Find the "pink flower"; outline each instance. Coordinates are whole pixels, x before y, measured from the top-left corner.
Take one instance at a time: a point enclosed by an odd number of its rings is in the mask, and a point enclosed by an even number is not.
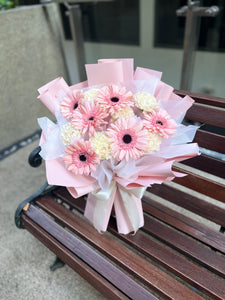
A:
[[[80,106],[80,108],[74,112],[72,122],[72,126],[73,124],[74,128],[82,131],[82,134],[85,134],[87,131],[91,136],[95,134],[95,130],[101,131],[104,129],[100,126],[102,126],[108,123],[107,122],[103,120],[108,116],[108,113],[103,111],[102,110],[96,103],[92,102],[86,102],[84,105]]]
[[[145,128],[150,131],[153,132],[157,133],[161,136],[165,138],[167,138],[175,133],[177,125],[175,121],[170,117],[166,111],[161,109],[161,110],[156,111],[152,111],[151,114],[145,114],[144,117],[143,123]]]
[[[85,141],[81,139],[76,141],[72,144],[69,145],[65,150],[66,154],[64,157],[64,161],[66,165],[68,170],[74,173],[74,174],[89,175],[91,171],[95,172],[96,168],[95,165],[100,163],[98,156],[95,152],[91,147],[91,143],[89,141]]]
[[[109,85],[111,86],[106,86],[101,89],[96,99],[97,103],[104,109],[108,109],[109,113],[113,113],[116,111],[129,106],[133,106],[135,104],[130,100],[134,99],[131,92],[126,92],[126,88],[125,87],[121,87],[114,85]]]
[[[62,114],[67,120],[71,121],[74,111],[80,106],[83,98],[83,92],[81,91],[73,91],[73,93],[67,97],[64,98],[60,105],[60,110]]]
[[[137,123],[135,118],[132,117],[127,119],[120,119],[115,122],[115,124],[111,124],[111,128],[108,129],[107,133],[109,137],[111,144],[111,148],[112,154],[116,159],[121,160],[126,159],[127,162],[131,158],[136,160],[140,157],[147,148],[148,142],[148,134],[147,130],[143,129],[143,124],[141,121]]]

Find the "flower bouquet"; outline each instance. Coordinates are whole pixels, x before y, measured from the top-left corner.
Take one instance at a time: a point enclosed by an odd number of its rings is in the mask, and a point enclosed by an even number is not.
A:
[[[43,133],[40,141],[41,149],[40,155],[45,159],[47,180],[49,184],[65,186],[74,198],[76,198],[89,193],[86,204],[85,215],[99,232],[106,231],[112,208],[114,206],[118,232],[124,234],[135,232],[144,224],[141,200],[146,188],[154,184],[172,180],[176,176],[185,176],[172,171],[173,163],[198,155],[199,151],[197,144],[191,143],[197,130],[196,126],[185,126],[181,124],[183,117],[194,101],[188,96],[181,98],[173,93],[173,88],[161,81],[161,72],[138,67],[134,73],[133,68],[133,59],[100,59],[97,64],[86,65],[87,81],[69,87],[62,78],[57,78],[39,89],[39,98],[55,116],[57,120],[56,124],[46,118],[40,118],[38,121]]]

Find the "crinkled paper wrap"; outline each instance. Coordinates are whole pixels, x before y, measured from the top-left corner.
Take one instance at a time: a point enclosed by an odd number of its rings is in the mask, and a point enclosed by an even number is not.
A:
[[[46,118],[40,118],[38,122],[43,131],[40,144],[42,149],[40,154],[46,161],[46,175],[49,184],[67,187],[72,196],[76,198],[89,193],[84,214],[93,224],[100,233],[106,231],[113,205],[119,233],[125,234],[137,231],[144,223],[141,199],[146,188],[155,183],[159,184],[163,182],[172,180],[176,176],[183,176],[172,171],[172,164],[200,154],[197,143],[191,143],[197,130],[197,126],[185,126],[180,124],[186,112],[192,105],[194,101],[188,96],[181,98],[173,93],[173,88],[161,81],[161,72],[139,67],[133,73],[133,59],[102,59],[96,64],[86,65],[87,81],[69,87],[63,78],[59,77],[39,89],[39,98],[42,102],[57,118],[57,125]],[[160,151],[145,154],[137,160],[121,161],[118,165],[114,165],[114,159],[105,160],[100,163],[95,172],[88,176],[75,175],[66,169],[63,160],[65,148],[60,139],[61,127],[66,123],[59,110],[60,103],[64,97],[70,95],[74,90],[87,89],[94,86],[100,87],[107,84],[121,84],[133,93],[140,91],[146,91],[154,95],[162,109],[165,109],[178,125],[175,135],[163,141],[160,147]],[[54,146],[57,142],[58,147]]]

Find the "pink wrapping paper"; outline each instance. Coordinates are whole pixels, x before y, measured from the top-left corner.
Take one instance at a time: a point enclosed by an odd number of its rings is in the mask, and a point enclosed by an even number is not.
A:
[[[144,225],[141,197],[135,196],[136,192],[142,194],[141,188],[149,186],[155,183],[160,183],[171,180],[176,176],[183,176],[172,172],[171,168],[173,163],[192,157],[199,154],[199,152],[197,144],[172,145],[168,148],[166,143],[159,152],[154,154],[146,154],[136,161],[136,166],[134,171],[125,177],[121,176],[121,171],[115,171],[113,168],[110,172],[114,174],[111,181],[114,182],[112,192],[106,191],[104,196],[106,200],[105,208],[99,205],[99,213],[104,208],[104,214],[100,223],[96,218],[97,207],[100,201],[97,197],[99,191],[101,191],[98,180],[90,175],[76,175],[68,171],[65,167],[62,157],[58,157],[50,160],[46,160],[46,173],[49,184],[66,186],[71,195],[76,198],[89,193],[85,211],[85,215],[94,225],[97,229],[101,232],[106,230],[113,205],[114,205],[117,222],[118,232],[125,234],[135,231]],[[134,73],[133,68],[133,59],[100,59],[97,64],[92,64],[86,65],[87,81],[69,87],[64,80],[60,77],[43,86],[38,90],[40,94],[39,98],[46,107],[55,115],[59,110],[59,105],[64,95],[70,95],[75,90],[86,89],[91,86],[100,86],[110,84],[121,84],[132,87],[133,79],[135,82],[148,80],[149,82],[153,81],[157,84],[153,94],[160,103],[161,107],[167,111],[176,121],[181,121],[187,110],[193,104],[193,100],[188,96],[183,99],[173,93],[173,88],[161,81],[162,73],[157,71],[138,67]],[[126,189],[132,203],[132,209],[128,206],[126,201],[124,201]],[[55,131],[60,130],[55,127]]]

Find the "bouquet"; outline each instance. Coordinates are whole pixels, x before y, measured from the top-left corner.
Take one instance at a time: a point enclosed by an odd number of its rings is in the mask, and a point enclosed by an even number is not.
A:
[[[186,126],[181,123],[186,112],[194,102],[189,96],[182,98],[173,93],[173,88],[161,81],[161,72],[139,67],[133,72],[133,59],[100,59],[97,64],[86,65],[87,81],[69,87],[61,77],[54,80],[39,89],[39,98],[55,116],[57,120],[56,124],[46,118],[40,118],[38,121],[43,133],[40,141],[41,149],[40,155],[45,159],[47,180],[49,184],[65,186],[74,198],[76,198],[89,193],[86,204],[85,215],[99,232],[106,231],[112,208],[114,206],[118,232],[124,234],[135,232],[144,224],[141,200],[146,188],[154,184],[172,180],[176,176],[184,176],[172,171],[172,164],[199,154],[197,143],[191,143],[197,130],[196,126]]]

